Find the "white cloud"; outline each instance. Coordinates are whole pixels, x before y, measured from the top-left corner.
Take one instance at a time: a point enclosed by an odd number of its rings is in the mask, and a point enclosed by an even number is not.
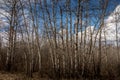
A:
[[[120,40],[120,5],[118,5],[114,11],[110,14],[111,15],[107,17],[109,18],[105,19],[105,24],[103,28],[102,29],[101,37],[103,42],[105,41],[105,37],[107,41],[110,41],[114,43],[115,46],[116,44],[116,27],[117,25],[118,35],[117,33],[118,37],[118,40]],[[87,35],[91,34],[90,33],[90,31],[91,27],[88,27],[86,31],[87,33]],[[96,30],[94,34],[92,36],[94,38],[96,34],[97,30]],[[98,33],[97,38],[98,41],[99,37],[100,33]],[[88,40],[90,39],[88,39],[90,36],[87,36],[89,37],[85,39]],[[81,34],[78,36],[81,37]],[[93,28],[92,29],[93,31]],[[83,32],[84,34],[84,31]]]
[[[109,19],[106,19],[106,24],[104,28],[104,32],[105,30],[107,40],[114,40],[115,42],[116,38],[116,28],[119,28],[117,29],[118,31],[118,37],[120,40],[120,35],[119,37],[120,33],[120,21],[119,23],[120,19],[120,5],[118,5],[111,15],[107,18]],[[103,34],[102,33],[102,35],[103,35]]]
[[[64,36],[66,33],[66,29],[63,29],[59,31],[59,34],[62,35],[62,31]]]

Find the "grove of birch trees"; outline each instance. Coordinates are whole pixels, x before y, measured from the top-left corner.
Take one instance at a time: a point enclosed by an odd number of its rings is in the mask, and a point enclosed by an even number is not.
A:
[[[4,20],[5,20],[7,25],[2,26],[6,28],[2,30],[6,32],[7,38],[6,37],[7,42],[5,44],[0,35],[0,70],[11,72],[22,72],[26,74],[26,76],[31,77],[33,76],[33,73],[38,72],[40,77],[47,77],[55,79],[70,78],[81,78],[81,77],[93,79],[98,78],[107,77],[112,79],[113,78],[120,76],[120,65],[119,56],[120,52],[119,41],[119,32],[118,28],[119,18],[116,17],[119,16],[119,11],[116,15],[115,21],[116,27],[115,36],[116,34],[116,41],[115,39],[116,46],[107,44],[106,34],[104,28],[106,25],[105,21],[106,17],[110,14],[109,11],[109,4],[117,5],[117,3],[109,2],[112,0],[96,0],[96,2],[94,5],[94,0],[4,0],[0,2],[0,9],[4,10],[5,14],[0,11],[0,15],[4,16]],[[87,31],[89,25],[94,25],[93,29],[89,28]],[[104,39],[102,35],[102,34],[104,34]]]

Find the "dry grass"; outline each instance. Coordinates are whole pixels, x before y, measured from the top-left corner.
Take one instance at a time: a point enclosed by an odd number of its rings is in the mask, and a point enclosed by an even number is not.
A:
[[[39,76],[37,76],[36,72],[33,77],[34,78],[27,78],[24,74],[20,73],[10,73],[2,71],[0,73],[0,80],[47,80],[45,79],[40,78],[42,79],[40,79]]]
[[[20,73],[9,73],[4,71],[0,71],[0,80],[59,80],[57,79],[50,79],[46,77],[47,78],[40,78],[38,75],[38,73],[34,73],[33,76],[33,78],[29,78],[24,75],[26,74]],[[61,80],[101,80],[99,79],[87,79],[80,77],[82,78],[76,79],[58,79]],[[118,78],[102,78],[102,80],[120,80],[120,77],[116,77]]]
[[[35,73],[33,74],[33,78],[29,78],[24,75],[25,74],[19,73],[10,73],[2,71],[0,71],[0,80],[51,80],[53,79],[45,78],[40,78],[37,73]],[[72,79],[60,79],[63,80],[74,80]],[[84,79],[80,79],[78,80],[82,80]],[[57,80],[56,78],[55,80]]]

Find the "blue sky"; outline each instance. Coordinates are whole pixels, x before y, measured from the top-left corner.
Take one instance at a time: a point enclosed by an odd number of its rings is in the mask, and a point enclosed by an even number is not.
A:
[[[102,12],[99,12],[101,11],[94,9],[100,6],[104,5],[104,1],[107,1],[105,0],[88,0],[89,2],[88,7],[89,5],[89,9],[93,9],[93,10],[89,12],[90,16],[89,20],[90,19],[89,27],[90,26],[94,26],[96,22],[99,17],[96,15],[98,15]],[[106,13],[107,14],[106,17],[107,18],[110,14],[111,13],[113,12],[116,6],[120,4],[120,0],[107,0],[109,1]],[[57,13],[56,16],[58,25],[59,27],[60,21],[60,13],[59,6],[63,7],[61,8],[65,10],[65,0],[60,0],[60,2],[54,5],[57,7],[55,8]],[[77,11],[78,0],[70,0],[71,2],[70,6],[72,10],[74,10],[76,13]],[[51,0],[46,0],[47,1],[48,7],[48,9],[50,13],[50,14],[52,18],[52,7],[51,9],[52,5],[50,4],[52,4]],[[38,5],[37,12],[39,13],[36,15],[34,15],[38,17],[42,16],[42,13]],[[66,21],[66,13],[64,10],[63,15],[63,19],[62,17],[64,25],[65,25]],[[76,19],[76,16],[73,12],[72,15],[72,23],[73,25]],[[44,2],[45,0],[40,0],[42,1],[42,5],[44,5]],[[44,22],[40,20],[38,21],[40,21],[40,25]],[[47,16],[47,14],[45,10],[44,8],[44,10],[46,15],[44,16]],[[85,6],[85,4],[81,3],[82,6]],[[99,5],[99,1],[102,1],[101,5],[100,3]],[[83,23],[85,19],[86,18],[83,18]],[[83,12],[83,17],[84,15],[84,10]],[[34,6],[34,4],[32,5]],[[39,5],[41,4],[37,4]],[[34,7],[33,8],[34,11]],[[68,17],[70,17],[69,15]],[[47,18],[46,19],[47,21]],[[69,20],[70,22],[70,19]]]
[[[106,0],[88,0],[89,2],[88,4],[89,8],[90,12],[89,10],[89,16],[90,14],[89,19],[89,24],[86,26],[95,26],[96,22],[97,24],[97,26],[96,26],[98,29],[99,22],[97,23],[97,19],[99,19],[99,14],[100,16],[101,12],[99,9],[96,8],[100,8],[98,7],[103,6]],[[65,9],[66,11],[65,3],[66,3],[65,1],[67,0],[55,0],[60,2],[54,4],[56,13],[57,11],[56,15],[56,19],[58,31],[59,31],[60,27],[60,10],[59,5],[63,10],[63,18],[62,16],[63,24],[64,28],[66,25],[66,16],[68,15],[68,22],[70,22],[70,17],[66,12]],[[107,18],[110,14],[111,13],[113,12],[116,7],[116,6],[120,4],[120,0],[107,0],[109,1],[106,13],[107,14],[105,18]],[[70,0],[71,2],[70,6],[68,7],[71,7],[72,10],[74,10],[74,12],[72,12],[72,26],[74,29],[74,23],[77,17],[76,17],[75,13],[77,13],[78,0]],[[38,2],[37,10],[38,14],[34,16],[40,17],[40,20],[38,20],[39,22],[40,27],[44,27],[41,25],[43,25],[43,21],[41,19],[42,14],[42,10],[40,9],[40,5]],[[53,8],[52,10],[52,0],[46,0],[48,10],[50,14],[51,19],[52,17],[53,14],[52,13]],[[41,0],[44,13],[45,13],[45,17],[46,21],[50,20],[48,18],[47,10],[46,12],[44,5],[45,7],[44,1],[45,3],[45,0]],[[83,19],[82,18],[83,22],[87,19],[84,17],[85,16],[84,13],[85,13],[83,9]],[[85,3],[81,3],[81,4],[83,7],[84,10],[85,8],[86,3],[85,5]],[[70,23],[68,23],[68,30],[70,27]],[[32,5],[33,7],[33,12],[34,10],[34,4]],[[50,23],[47,24],[50,26]],[[101,1],[101,5],[100,3]]]

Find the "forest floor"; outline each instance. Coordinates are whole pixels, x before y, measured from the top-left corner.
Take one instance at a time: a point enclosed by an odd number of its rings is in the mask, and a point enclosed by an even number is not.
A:
[[[0,80],[52,80],[54,79],[50,79],[46,77],[47,78],[40,78],[38,75],[38,73],[33,73],[33,78],[29,78],[24,75],[26,74],[20,73],[9,73],[4,71],[0,71]],[[74,80],[72,79],[61,79],[64,80]],[[84,79],[79,79],[82,80]],[[57,80],[56,78],[55,80]]]
[[[35,73],[33,76],[33,78],[27,78],[24,74],[20,73],[10,73],[2,71],[0,71],[0,80],[46,80],[48,79],[42,79],[41,77],[41,79],[37,76],[36,75]]]
[[[9,73],[4,71],[0,71],[0,80],[51,80],[53,79],[45,78],[40,78],[38,75],[38,73],[34,73],[33,76],[33,78],[29,78],[24,75],[26,74],[20,73]],[[92,80],[90,79],[86,79],[80,78],[82,79],[60,79],[63,80]],[[119,78],[115,78],[103,79],[102,80],[120,80],[120,76]],[[91,79],[94,80],[99,80],[101,79]],[[56,78],[55,80],[57,80]]]
[[[45,78],[40,78],[38,75],[38,73],[34,73],[33,76],[33,78],[29,78],[24,75],[26,74],[20,73],[9,73],[4,71],[0,71],[0,80],[51,80],[53,79]],[[60,79],[63,80],[74,80],[72,79]],[[76,79],[79,80],[84,80],[82,79]],[[55,79],[53,80],[57,80],[59,79]]]

